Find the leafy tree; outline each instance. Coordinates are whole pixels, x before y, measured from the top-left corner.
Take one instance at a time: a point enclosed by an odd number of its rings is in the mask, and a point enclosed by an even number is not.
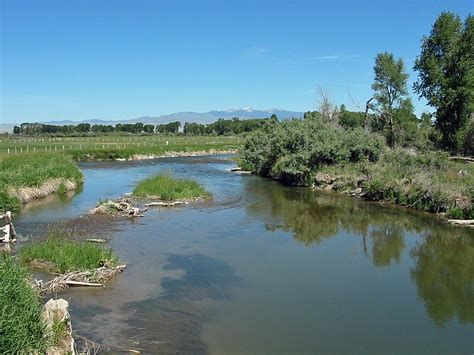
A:
[[[420,56],[416,59],[414,69],[419,72],[418,81],[413,85],[416,92],[427,100],[429,105],[436,109],[435,124],[441,135],[441,146],[453,152],[458,152],[461,148],[463,137],[465,137],[465,128],[474,109],[474,17],[469,15],[463,23],[460,17],[450,12],[443,12],[434,23],[430,35],[423,38]]]
[[[147,124],[143,126],[143,131],[147,133],[153,133],[155,128],[154,125],[150,124]]]
[[[407,97],[408,93],[407,84],[408,75],[406,72],[403,60],[400,57],[397,61],[391,53],[386,52],[377,54],[374,67],[375,78],[371,88],[374,90],[374,97],[376,101],[376,108],[379,114],[378,119],[374,124],[377,128],[387,132],[387,142],[390,147],[394,148],[396,139],[395,128],[395,113],[408,105]]]
[[[14,134],[20,134],[21,132],[21,130],[19,126],[14,126],[13,131]]]
[[[88,123],[81,123],[77,125],[77,131],[79,132],[83,132],[85,133],[90,132],[91,128],[91,125]]]

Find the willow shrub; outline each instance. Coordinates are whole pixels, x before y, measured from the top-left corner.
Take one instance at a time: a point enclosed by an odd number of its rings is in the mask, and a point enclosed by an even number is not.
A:
[[[313,175],[322,166],[348,162],[358,162],[363,160],[376,161],[385,147],[383,137],[375,134],[365,132],[360,128],[348,130],[338,128],[315,119],[294,119],[281,122],[268,122],[260,130],[253,133],[247,140],[241,152],[241,158],[245,165],[259,175],[271,177],[291,185],[305,185],[310,184]]]

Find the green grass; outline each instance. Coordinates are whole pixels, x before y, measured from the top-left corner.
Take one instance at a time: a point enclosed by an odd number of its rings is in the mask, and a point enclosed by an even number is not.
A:
[[[52,179],[61,179],[74,181],[78,184],[82,183],[82,173],[72,161],[70,158],[60,154],[25,154],[23,155],[9,156],[0,159],[0,211],[5,210],[17,211],[21,205],[17,198],[11,196],[8,192],[10,188],[33,187],[37,187]]]
[[[338,179],[332,188],[336,190],[351,190],[360,186],[365,194],[365,198],[398,204],[419,210],[423,210],[437,213],[442,212],[447,212],[449,217],[470,219],[474,218],[474,165],[470,163],[462,163],[450,161],[445,153],[436,152],[414,155],[402,149],[398,149],[393,151],[389,150],[382,155],[379,161],[373,163],[341,164],[324,167],[319,172],[336,174]],[[458,174],[462,170],[467,174]],[[366,181],[361,181],[360,177],[364,177]]]
[[[149,154],[160,155],[170,151],[183,152],[218,150],[228,150],[238,148],[243,142],[243,138],[234,136],[196,136],[192,137],[182,136],[165,136],[154,134],[156,135],[102,135],[98,136],[92,135],[84,137],[17,137],[13,136],[0,138],[0,156],[18,156],[22,154],[46,153],[63,153],[70,156],[76,161],[95,160],[102,160],[122,158],[129,158],[136,154]]]
[[[83,271],[92,270],[101,266],[105,263],[112,265],[117,264],[117,259],[110,249],[100,247],[96,245],[85,243],[77,243],[67,239],[61,231],[57,231],[51,233],[47,239],[41,242],[32,243],[21,248],[19,254],[21,262],[27,264],[33,261],[39,261],[52,263],[57,270],[62,273],[74,271]]]
[[[144,180],[139,183],[134,190],[133,194],[138,197],[154,197],[165,201],[182,200],[192,200],[198,198],[210,198],[211,195],[200,185],[195,181],[188,179],[179,179],[167,174],[159,174]]]
[[[41,315],[42,309],[39,299],[39,293],[32,288],[30,281],[31,276],[27,270],[17,265],[11,256],[5,254],[0,256],[0,300],[1,304],[0,309],[0,354],[9,354],[44,353],[50,343],[50,339],[47,335],[46,326]]]

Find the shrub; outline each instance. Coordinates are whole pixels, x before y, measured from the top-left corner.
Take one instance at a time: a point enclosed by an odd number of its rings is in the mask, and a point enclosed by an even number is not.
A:
[[[313,116],[309,116],[305,120],[295,119],[279,123],[275,122],[267,122],[262,129],[253,133],[247,140],[241,152],[240,158],[254,172],[263,176],[268,176],[289,184],[298,185],[306,185],[310,183],[314,173],[323,166],[344,162],[373,161],[377,160],[384,147],[383,138],[377,135],[364,132],[360,127],[353,130],[345,130],[334,127]]]

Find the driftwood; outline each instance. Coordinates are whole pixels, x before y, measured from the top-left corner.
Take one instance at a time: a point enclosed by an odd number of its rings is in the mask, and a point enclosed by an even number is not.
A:
[[[449,218],[448,223],[456,225],[460,225],[465,226],[474,227],[474,220],[462,220],[450,219]]]
[[[472,157],[466,157],[454,156],[449,158],[452,160],[458,160],[467,162],[474,163],[474,158]]]
[[[106,240],[104,239],[89,238],[85,240],[87,241],[85,242],[101,243],[106,243]]]
[[[103,285],[104,284],[96,283],[87,282],[73,281],[67,281],[67,280],[63,282],[69,286],[71,285],[74,286],[83,286],[98,287],[102,287]]]
[[[42,293],[52,293],[60,291],[72,286],[101,287],[106,280],[123,271],[126,267],[126,264],[112,267],[108,266],[103,266],[92,271],[72,272],[60,275],[45,283],[40,280],[35,279],[34,286],[38,287]]]
[[[145,206],[149,207],[158,206],[166,207],[170,207],[183,204],[183,202],[182,201],[164,202],[161,201],[157,202],[151,202],[146,204]]]
[[[147,210],[145,209],[142,210],[132,205],[130,199],[126,198],[118,201],[109,200],[90,210],[88,213],[93,215],[100,214],[114,214],[122,212],[123,216],[132,217],[143,217],[142,211],[143,212]]]

